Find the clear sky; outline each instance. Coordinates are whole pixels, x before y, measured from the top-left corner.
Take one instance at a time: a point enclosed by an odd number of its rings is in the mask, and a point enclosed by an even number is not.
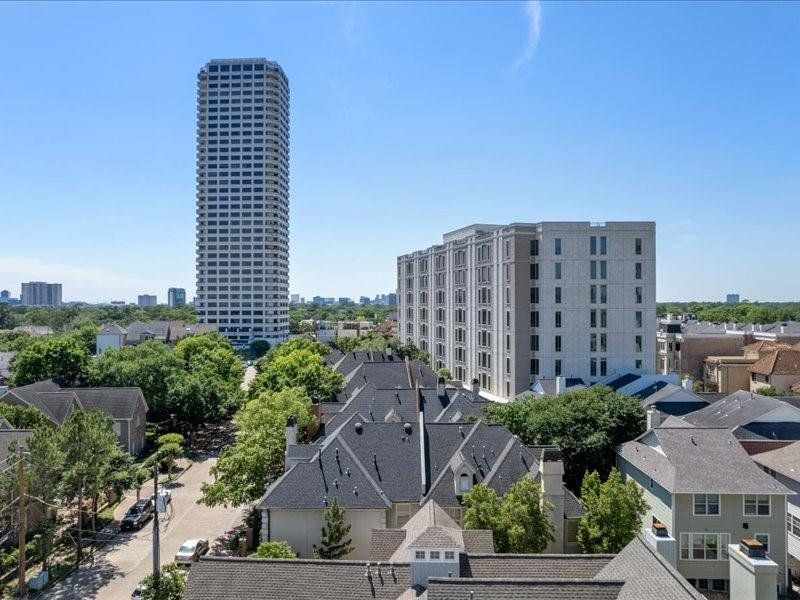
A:
[[[163,302],[169,285],[194,290],[194,212],[196,72],[210,58],[263,56],[281,62],[291,85],[291,290],[307,296],[373,295],[395,287],[395,256],[440,242],[442,233],[470,223],[552,220],[655,220],[658,226],[658,299],[722,299],[726,292],[740,292],[744,299],[800,299],[800,3],[464,3],[337,3],[225,4],[179,2],[112,4],[0,4],[0,286],[18,294],[21,280],[63,281],[65,300],[133,299],[137,293],[156,293]]]

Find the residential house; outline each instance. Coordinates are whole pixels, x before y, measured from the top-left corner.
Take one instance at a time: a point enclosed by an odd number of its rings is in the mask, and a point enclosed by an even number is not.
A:
[[[684,322],[670,318],[659,322],[656,338],[657,346],[656,368],[658,372],[665,373],[674,372],[683,375],[688,375],[696,379],[702,378],[704,360],[711,355],[738,355],[746,342],[742,326],[693,321]]]
[[[751,375],[750,390],[757,393],[762,388],[772,387],[785,392],[791,390],[794,385],[800,383],[800,347],[789,349],[778,349],[763,357],[749,367],[749,371]]]
[[[74,410],[98,410],[110,416],[114,422],[114,430],[122,448],[135,456],[143,450],[145,443],[146,415],[148,408],[140,387],[62,388],[52,380],[46,380],[8,390],[0,396],[0,402],[13,405],[30,406],[39,410],[56,427],[60,427]]]
[[[749,367],[759,360],[747,355],[743,356],[709,356],[704,360],[703,373],[703,382],[705,390],[713,390],[720,393],[730,393],[740,390],[750,390],[750,376]]]
[[[787,513],[788,559],[790,569],[795,576],[800,573],[800,441],[786,446],[758,454],[753,455],[752,459],[768,473],[793,492],[788,498]]]
[[[476,484],[484,483],[503,495],[521,476],[530,475],[541,483],[544,497],[555,506],[552,518],[555,539],[549,552],[575,551],[578,521],[584,512],[578,499],[563,486],[563,462],[558,448],[525,446],[503,426],[486,424],[482,421],[471,423],[430,422],[424,416],[425,404],[420,402],[416,419],[405,422],[366,421],[354,414],[316,444],[296,444],[296,427],[292,421],[287,426],[286,472],[268,488],[256,507],[262,512],[262,540],[286,540],[303,557],[312,556],[314,545],[319,543],[324,510],[336,498],[344,508],[355,548],[350,558],[367,559],[372,529],[402,527],[427,501],[434,500],[458,523],[462,523],[463,511],[460,498]]]
[[[642,489],[649,508],[642,521],[642,530],[660,530],[656,545],[667,560],[676,565],[678,571],[699,589],[720,592],[730,591],[729,544],[741,539],[754,538],[765,545],[768,557],[778,565],[775,586],[785,591],[787,584],[787,538],[785,521],[787,498],[791,491],[758,468],[728,428],[657,427],[617,448],[617,465],[624,477],[634,482]]]
[[[490,531],[463,531],[434,502],[428,502],[402,530],[375,530],[369,558],[358,560],[295,560],[204,557],[190,569],[184,599],[189,600],[331,600],[525,600],[705,600],[663,557],[638,536],[617,555],[551,554],[494,554]]]
[[[765,396],[745,391],[737,391],[714,402],[703,409],[681,416],[682,424],[674,420],[664,421],[672,426],[691,426],[705,428],[724,428],[729,430],[750,455],[787,445],[794,441],[800,440],[800,403],[795,405],[782,398]]]
[[[127,330],[114,323],[103,324],[96,336],[96,353],[98,356],[109,349],[121,348],[127,344]]]
[[[98,355],[110,348],[118,348],[127,345],[134,345],[153,340],[173,344],[187,335],[207,333],[218,331],[218,327],[214,325],[199,323],[192,324],[177,320],[175,321],[152,321],[148,322],[134,321],[124,328],[114,323],[108,323],[103,325],[98,332],[96,339],[97,353]]]

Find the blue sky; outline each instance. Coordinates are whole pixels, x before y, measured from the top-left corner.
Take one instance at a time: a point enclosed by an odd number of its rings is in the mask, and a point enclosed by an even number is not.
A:
[[[262,56],[281,62],[291,85],[291,290],[306,295],[371,295],[394,288],[395,256],[439,241],[443,232],[474,222],[644,219],[658,222],[658,299],[719,299],[732,290],[752,299],[800,299],[797,232],[800,221],[800,5],[787,3],[491,3],[340,3],[182,3],[0,4],[0,248],[0,287],[18,293],[20,280],[64,281],[64,299],[106,300],[156,292],[163,301],[168,286],[194,287],[194,157],[196,72],[211,57]]]

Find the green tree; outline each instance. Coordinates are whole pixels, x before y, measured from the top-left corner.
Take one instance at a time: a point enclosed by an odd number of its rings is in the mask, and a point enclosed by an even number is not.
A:
[[[271,345],[268,341],[264,340],[255,340],[249,344],[250,357],[254,360],[259,359],[267,353],[270,349]]]
[[[769,386],[762,387],[757,390],[758,394],[765,396],[780,396],[781,394],[780,390],[771,385]]]
[[[151,413],[161,417],[169,415],[171,411],[169,392],[176,379],[184,376],[184,363],[168,345],[155,341],[149,341],[137,345],[107,350],[92,363],[89,378],[90,385],[117,387],[140,387],[147,401]]]
[[[11,329],[15,326],[14,323],[15,322],[14,317],[10,308],[7,303],[0,303],[0,329]]]
[[[51,378],[57,380],[60,384],[69,386],[79,384],[85,379],[91,358],[89,353],[75,338],[67,336],[57,336],[38,340],[23,350],[19,352],[14,361],[11,379],[14,386],[20,386]]]
[[[465,494],[463,500],[467,508],[464,517],[464,526],[468,529],[488,529],[492,531],[496,550],[501,553],[541,553],[553,539],[553,526],[548,515],[554,508],[548,503],[542,501],[539,484],[530,476],[525,476],[513,484],[507,493],[501,497],[491,488],[483,484],[478,484]]]
[[[62,494],[69,500],[77,499],[79,508],[77,528],[83,528],[82,508],[86,497],[96,500],[97,496],[109,482],[112,472],[110,467],[119,450],[112,419],[100,411],[79,411],[72,412],[64,424],[57,431],[58,442],[63,451],[63,465]],[[92,525],[96,518],[96,502],[93,502]],[[77,552],[80,561],[82,549],[78,541]]]
[[[249,557],[262,558],[280,558],[293,559],[297,557],[296,553],[288,543],[284,541],[272,541],[270,542],[262,542],[257,548],[255,552],[250,554]]]
[[[133,480],[132,485],[136,493],[136,500],[139,501],[143,485],[150,479],[151,473],[149,469],[140,467],[134,470],[133,476]]]
[[[544,397],[527,394],[520,400],[512,403],[491,405],[485,409],[488,420],[503,424],[527,445],[559,445],[564,457],[567,485],[573,489],[578,489],[586,471],[595,470],[604,476],[610,472],[615,460],[615,447],[634,438],[643,432],[645,427],[645,411],[638,399],[618,394],[608,387],[599,386],[577,391],[569,391],[556,396]]]
[[[515,553],[539,553],[544,551],[549,543],[554,540],[553,533],[554,527],[549,517],[553,509],[553,505],[542,501],[540,485],[529,474],[515,482],[502,499],[499,520],[508,542],[507,548],[500,551]]]
[[[267,485],[283,472],[285,445],[284,427],[290,415],[295,417],[299,431],[303,432],[315,421],[310,411],[311,403],[303,388],[284,388],[277,392],[266,391],[249,401],[239,410],[234,419],[239,431],[235,444],[224,449],[217,463],[211,468],[214,483],[205,483],[202,488],[203,495],[200,501],[208,505],[228,504],[239,505],[256,500],[265,492]]]
[[[316,558],[327,559],[340,559],[354,550],[352,540],[349,536],[352,524],[346,522],[343,508],[335,497],[330,505],[324,511],[325,526],[322,527],[320,546],[314,545],[314,554]]]
[[[172,474],[175,463],[183,454],[183,448],[180,444],[174,443],[165,443],[167,444],[160,445],[157,451],[157,455],[159,462],[167,471],[168,479],[172,481]]]
[[[312,339],[304,337],[298,337],[282,343],[270,349],[264,357],[257,361],[256,366],[259,372],[264,371],[269,363],[278,358],[284,357],[298,350],[308,351],[317,355],[321,358],[328,354],[329,348],[325,345]]]
[[[438,377],[442,377],[446,380],[452,380],[452,375],[450,371],[450,370],[445,367],[441,367],[437,372]]]
[[[618,553],[636,536],[641,527],[641,520],[648,508],[641,489],[631,481],[624,482],[618,470],[614,468],[605,482],[601,483],[600,475],[595,470],[585,475],[581,489],[581,500],[587,512],[580,520],[578,531],[578,545],[583,553]]]
[[[151,574],[144,578],[141,583],[144,588],[141,596],[142,600],[182,600],[185,591],[186,583],[186,572],[175,564],[171,563],[160,567],[159,576],[157,580]]]
[[[473,487],[463,495],[463,502],[467,509],[464,515],[464,529],[480,529],[492,531],[495,548],[498,552],[508,547],[508,539],[505,528],[501,522],[501,499],[495,490],[481,483]]]
[[[39,426],[47,426],[52,424],[43,413],[34,407],[15,405],[0,403],[0,416],[4,417],[15,429],[33,429]]]
[[[290,387],[302,387],[314,403],[331,400],[344,388],[344,378],[342,374],[328,367],[324,362],[321,355],[310,350],[298,349],[285,354],[278,355],[270,359],[263,370],[256,377],[251,385],[250,392],[251,397],[255,397],[264,391],[278,391]],[[266,359],[261,359],[260,364]]]

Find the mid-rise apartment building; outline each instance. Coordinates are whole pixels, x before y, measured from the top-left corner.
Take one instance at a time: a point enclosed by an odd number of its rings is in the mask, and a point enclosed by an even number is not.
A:
[[[60,306],[62,303],[62,284],[58,283],[34,282],[21,283],[21,304],[27,306]]]
[[[156,306],[158,303],[156,295],[145,294],[141,294],[137,296],[137,305],[140,307],[149,307]]]
[[[287,77],[277,63],[262,58],[213,60],[202,67],[198,75],[197,198],[197,305],[200,322],[214,325],[236,345],[243,346],[258,338],[278,343],[288,337],[289,116],[289,89]]]
[[[588,385],[622,368],[653,372],[655,353],[655,224],[651,222],[544,222],[503,225],[474,224],[444,235],[442,244],[398,257],[397,266],[399,337],[429,352],[436,368],[447,367],[455,379],[467,383],[477,380],[484,391],[508,398],[529,389],[534,380],[561,377],[580,378]]]

